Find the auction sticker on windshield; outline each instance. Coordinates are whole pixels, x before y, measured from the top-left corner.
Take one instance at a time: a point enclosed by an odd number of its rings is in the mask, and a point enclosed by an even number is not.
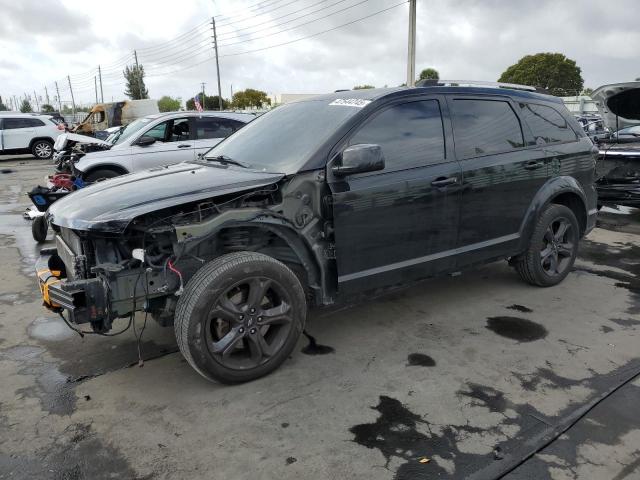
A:
[[[361,99],[352,99],[346,98],[344,99],[337,99],[333,101],[328,105],[333,106],[348,106],[360,108],[364,107],[370,103],[371,103],[371,100]]]

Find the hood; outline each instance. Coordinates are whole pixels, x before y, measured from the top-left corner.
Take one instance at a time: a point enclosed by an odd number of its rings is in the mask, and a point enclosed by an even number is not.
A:
[[[111,148],[111,144],[105,141],[89,136],[72,133],[65,133],[58,136],[54,144],[54,150],[59,151],[67,149],[72,143],[76,143],[96,145]]]
[[[604,120],[606,126],[613,131],[629,126],[640,125],[640,81],[628,82],[601,86],[594,91],[591,96],[597,103],[598,109]]]
[[[282,174],[261,172],[231,166],[207,165],[196,163],[182,163],[174,165],[152,169],[118,177],[102,182],[97,183],[69,194],[52,204],[47,213],[50,221],[57,226],[80,230],[110,233],[122,233],[134,218],[144,214],[192,202],[272,184],[283,178]]]

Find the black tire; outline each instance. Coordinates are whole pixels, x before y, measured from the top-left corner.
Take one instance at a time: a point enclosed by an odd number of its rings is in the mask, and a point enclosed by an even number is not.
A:
[[[32,155],[38,159],[48,159],[52,157],[54,152],[53,145],[52,141],[44,140],[38,140],[33,143],[31,147],[31,151]]]
[[[32,235],[35,241],[39,243],[42,243],[46,241],[46,239],[48,228],[48,224],[44,215],[33,218],[32,224]]]
[[[100,169],[92,171],[87,175],[82,178],[87,183],[91,183],[106,180],[120,175],[120,173],[114,170],[110,169]]]
[[[547,206],[537,222],[531,237],[529,248],[522,254],[515,258],[513,263],[518,273],[523,280],[535,286],[546,287],[558,284],[569,274],[576,258],[580,236],[579,224],[573,211],[564,205],[551,204]]]
[[[253,380],[268,374],[280,366],[293,350],[304,328],[307,309],[303,287],[297,277],[287,266],[271,257],[253,252],[238,252],[221,256],[200,268],[188,283],[177,304],[174,325],[177,342],[181,352],[190,365],[199,373],[207,379],[224,383],[238,383]]]

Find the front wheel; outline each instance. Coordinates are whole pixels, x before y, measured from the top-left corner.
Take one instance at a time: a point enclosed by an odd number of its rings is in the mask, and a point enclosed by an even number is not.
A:
[[[45,140],[39,140],[34,142],[31,149],[32,155],[38,159],[50,159],[53,155],[53,143],[49,141]]]
[[[566,278],[573,265],[577,254],[578,242],[580,237],[579,224],[573,211],[564,205],[551,204],[547,207],[538,220],[533,232],[529,247],[524,253],[515,258],[513,263],[521,278],[525,281],[533,285],[544,287],[556,285]]]
[[[174,324],[178,346],[188,363],[205,378],[225,383],[239,383],[262,377],[279,367],[293,350],[304,328],[307,307],[303,288],[297,277],[287,266],[271,257],[253,252],[238,252],[221,256],[205,265],[190,280],[178,302]]]
[[[48,228],[48,224],[45,215],[41,215],[34,218],[32,222],[32,235],[35,241],[39,243],[45,242],[47,234]]]
[[[87,183],[92,183],[109,179],[120,175],[119,173],[111,169],[99,169],[91,172],[82,179]]]

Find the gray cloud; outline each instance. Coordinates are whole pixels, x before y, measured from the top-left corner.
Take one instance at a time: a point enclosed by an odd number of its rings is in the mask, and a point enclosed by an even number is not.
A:
[[[176,48],[145,49],[166,41],[204,21],[214,9],[243,20],[233,25],[227,20],[219,21],[221,55],[262,48],[314,34],[364,16],[394,4],[400,0],[373,0],[317,22],[280,34],[262,38],[270,30],[262,30],[254,35],[255,40],[233,46],[224,45],[253,37],[231,38],[249,25],[264,28],[270,19],[277,24],[296,18],[297,14],[278,20],[273,19],[318,2],[314,0],[303,0],[261,16],[252,16],[237,5],[254,4],[254,0],[216,1],[200,0],[187,11],[175,8],[175,1],[156,1],[148,15],[132,16],[129,26],[105,25],[100,14],[101,7],[84,3],[74,11],[57,0],[45,3],[28,0],[16,1],[0,0],[3,18],[0,28],[0,49],[16,53],[10,79],[0,65],[0,86],[9,90],[0,94],[20,93],[26,85],[40,86],[69,74],[78,79],[77,96],[89,102],[94,96],[91,74],[85,73],[100,63],[105,67],[105,99],[122,99],[121,57],[138,48],[149,77],[147,81],[151,94],[156,97],[166,94],[188,98],[200,89],[203,80],[209,93],[216,89],[215,65],[212,60],[191,69],[186,66],[212,56],[207,43],[208,30],[202,33],[203,46],[191,48],[189,41]],[[436,67],[443,78],[496,80],[505,69],[524,55],[547,51],[560,52],[575,60],[582,69],[585,85],[592,86],[637,78],[640,74],[636,45],[640,44],[640,11],[635,0],[583,0],[578,4],[565,0],[418,0],[417,68]],[[235,90],[252,87],[272,92],[324,92],[364,83],[393,86],[405,82],[406,69],[407,6],[403,5],[385,13],[331,32],[288,45],[239,56],[223,56],[220,63],[224,97],[229,96],[232,83]],[[342,4],[280,27],[286,28],[337,10],[358,0],[349,0]],[[126,3],[115,0],[107,8],[126,11]],[[164,55],[169,55],[170,63],[156,63]]]

